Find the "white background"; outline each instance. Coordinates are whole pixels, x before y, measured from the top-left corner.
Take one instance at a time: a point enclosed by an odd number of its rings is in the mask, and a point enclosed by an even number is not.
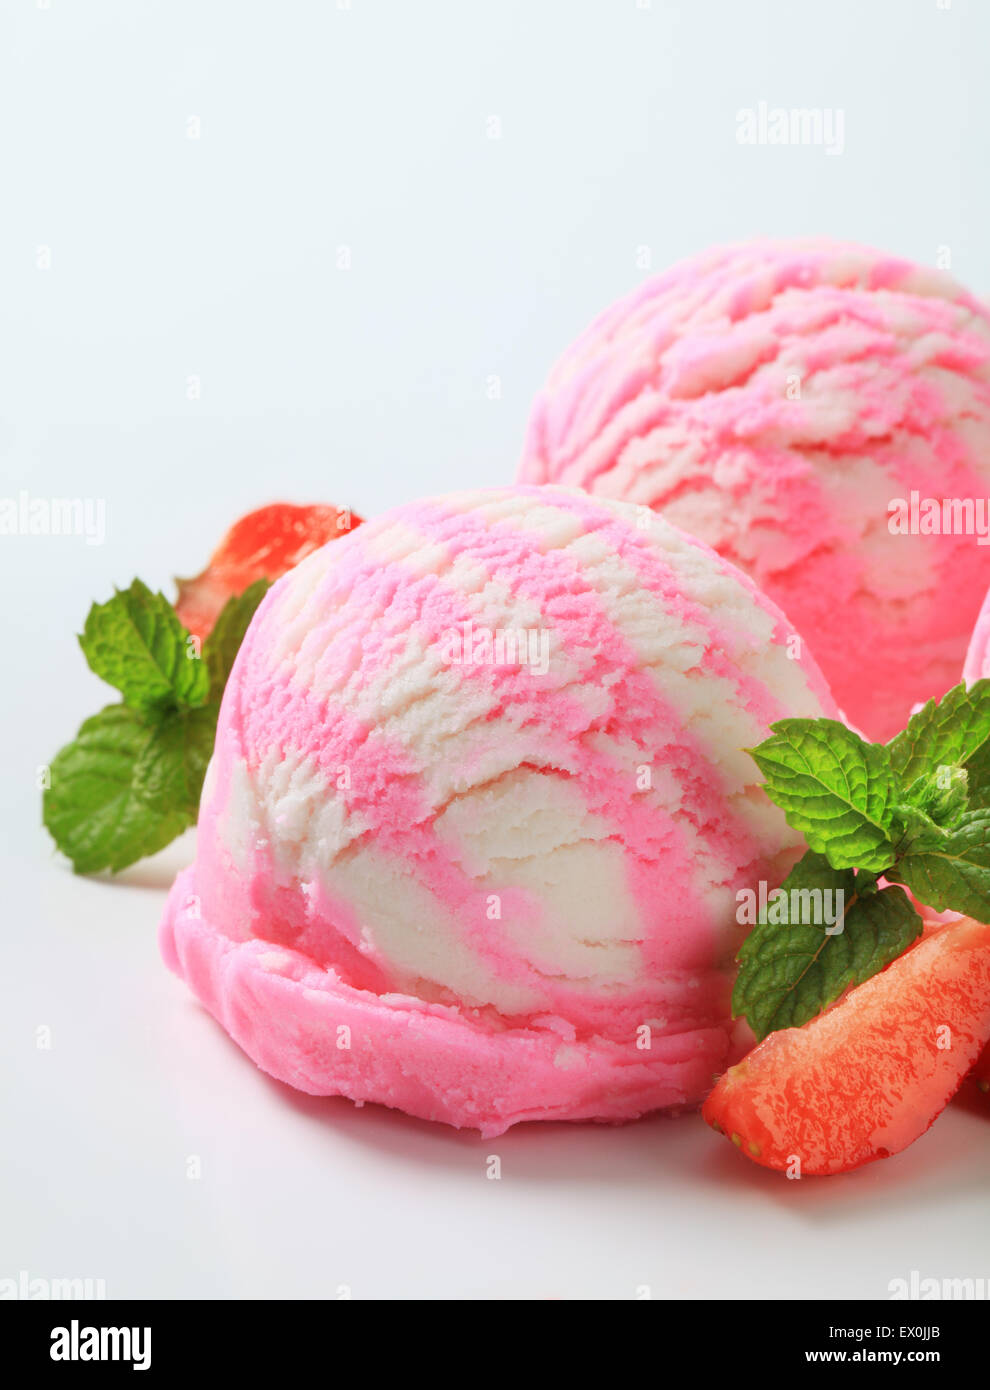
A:
[[[646,1285],[654,1296],[882,1296],[897,1276],[990,1276],[990,1112],[956,1106],[906,1155],[843,1179],[790,1183],[747,1164],[694,1117],[613,1128],[526,1125],[493,1142],[368,1107],[304,1098],[258,1073],[158,961],[155,934],[168,878],[193,852],[192,836],[114,882],[73,879],[40,830],[36,770],[107,698],[73,641],[89,603],[137,574],[156,587],[200,568],[226,526],[244,510],[277,497],[349,504],[368,515],[414,495],[512,479],[530,400],[555,356],[592,315],[641,279],[643,246],[657,268],[712,243],[760,234],[824,234],[863,240],[930,263],[948,246],[954,274],[980,293],[990,292],[990,3],[928,0],[652,0],[351,0],[160,0],[2,0],[0,21],[0,494],[104,498],[108,531],[102,547],[74,538],[0,537],[0,727],[3,733],[0,1275],[103,1277],[110,1295],[353,1297],[633,1297]],[[760,103],[843,110],[845,151],[737,145],[736,110]],[[502,1181],[486,1180],[488,1155],[501,1156]],[[188,1156],[200,1156],[202,1178],[186,1178]],[[40,1026],[53,1030],[50,1051],[35,1046]]]

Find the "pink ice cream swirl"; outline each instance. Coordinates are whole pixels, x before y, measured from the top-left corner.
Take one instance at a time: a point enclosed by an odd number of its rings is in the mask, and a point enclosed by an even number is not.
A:
[[[969,520],[987,531],[990,502],[990,312],[947,274],[863,247],[818,240],[750,243],[711,250],[652,278],[600,315],[560,358],[534,406],[519,476],[522,481],[562,483],[655,508],[748,572],[806,636],[845,714],[872,737],[888,739],[903,726],[914,703],[942,693],[954,683],[990,576],[990,554]],[[946,520],[921,521],[921,509],[938,510]]]
[[[256,1063],[275,1077],[314,1095],[339,1094],[493,1134],[532,1118],[619,1120],[698,1103],[731,1052],[728,994],[739,940],[734,894],[762,879],[779,884],[801,843],[759,789],[759,773],[745,752],[778,716],[837,712],[820,673],[783,617],[740,572],[657,516],[560,488],[522,487],[452,496],[401,507],[314,554],[273,588],[253,621],[228,684],[201,809],[196,863],[175,882],[162,926],[163,955]]]

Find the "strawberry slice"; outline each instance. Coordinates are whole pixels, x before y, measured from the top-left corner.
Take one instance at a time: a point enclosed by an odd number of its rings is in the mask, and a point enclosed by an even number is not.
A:
[[[177,579],[179,596],[175,606],[178,617],[188,631],[202,639],[207,636],[226,601],[260,578],[276,580],[325,543],[347,533],[362,521],[355,513],[327,505],[301,505],[274,503],[247,514],[234,524],[226,534],[203,572],[191,579]]]
[[[978,1058],[971,1074],[980,1090],[985,1093],[990,1092],[990,1042]]]
[[[807,1025],[773,1033],[721,1078],[703,1107],[704,1117],[757,1163],[780,1171],[832,1175],[903,1150],[931,1126],[990,1040],[990,926],[963,918],[940,928]]]

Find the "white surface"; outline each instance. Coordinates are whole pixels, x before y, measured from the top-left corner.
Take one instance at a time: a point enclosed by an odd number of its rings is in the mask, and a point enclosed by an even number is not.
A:
[[[884,1296],[893,1277],[988,1276],[990,1118],[955,1106],[907,1155],[844,1179],[790,1184],[745,1163],[695,1119],[653,1120],[622,1129],[526,1125],[493,1143],[367,1107],[301,1098],[257,1072],[158,962],[154,933],[169,875],[192,851],[186,841],[114,883],[73,879],[39,831],[36,768],[110,695],[87,671],[72,638],[90,601],[138,574],[154,585],[197,569],[233,517],[272,496],[349,502],[367,514],[420,493],[511,478],[531,397],[556,353],[597,310],[637,281],[636,247],[650,246],[654,269],[712,242],[762,233],[854,236],[929,262],[948,245],[954,273],[981,293],[990,290],[985,142],[990,8],[973,0],[805,3],[508,3],[203,3],[18,2],[0,15],[0,181],[6,200],[0,231],[0,494],[104,498],[107,541],[0,536],[3,775],[3,949],[0,1275],[104,1277],[110,1296],[356,1296],[634,1297],[644,1285],[656,1296]],[[735,111],[759,103],[845,109],[846,152],[737,146]],[[51,270],[35,269],[37,247],[51,247]],[[490,1154],[502,1158],[501,1181],[485,1177]],[[337,247],[351,247],[352,269],[337,270]],[[188,376],[201,377],[201,399],[186,399]],[[37,1028],[52,1028],[52,1049],[36,1047]],[[486,138],[489,116],[501,117],[502,139]],[[201,117],[201,139],[186,139],[188,117]],[[200,1156],[202,1178],[186,1177],[188,1156]]]

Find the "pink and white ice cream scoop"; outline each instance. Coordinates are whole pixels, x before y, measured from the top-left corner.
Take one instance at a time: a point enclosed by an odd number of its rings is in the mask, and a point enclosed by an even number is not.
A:
[[[521,487],[455,494],[398,508],[311,555],[270,590],[247,633],[227,687],[201,806],[196,863],[175,881],[161,930],[163,955],[246,1052],[268,1073],[310,1094],[347,1096],[493,1134],[533,1118],[619,1120],[700,1101],[729,1054],[731,962],[745,930],[736,921],[736,890],[781,882],[802,844],[764,794],[748,753],[777,717],[837,713],[823,678],[778,609],[738,570],[664,520],[634,506],[555,487]]]
[[[990,503],[990,312],[945,274],[860,246],[815,242],[758,242],[709,251],[650,280],[602,314],[559,360],[533,409],[520,475],[522,481],[563,483],[654,507],[750,573],[810,642],[841,708],[872,737],[887,739],[903,726],[914,703],[942,693],[956,682],[969,634],[990,580],[990,550],[980,544],[967,518],[982,515],[985,534]]]
[[[990,592],[988,592],[973,629],[963,669],[963,679],[969,686],[979,680],[990,677]]]

